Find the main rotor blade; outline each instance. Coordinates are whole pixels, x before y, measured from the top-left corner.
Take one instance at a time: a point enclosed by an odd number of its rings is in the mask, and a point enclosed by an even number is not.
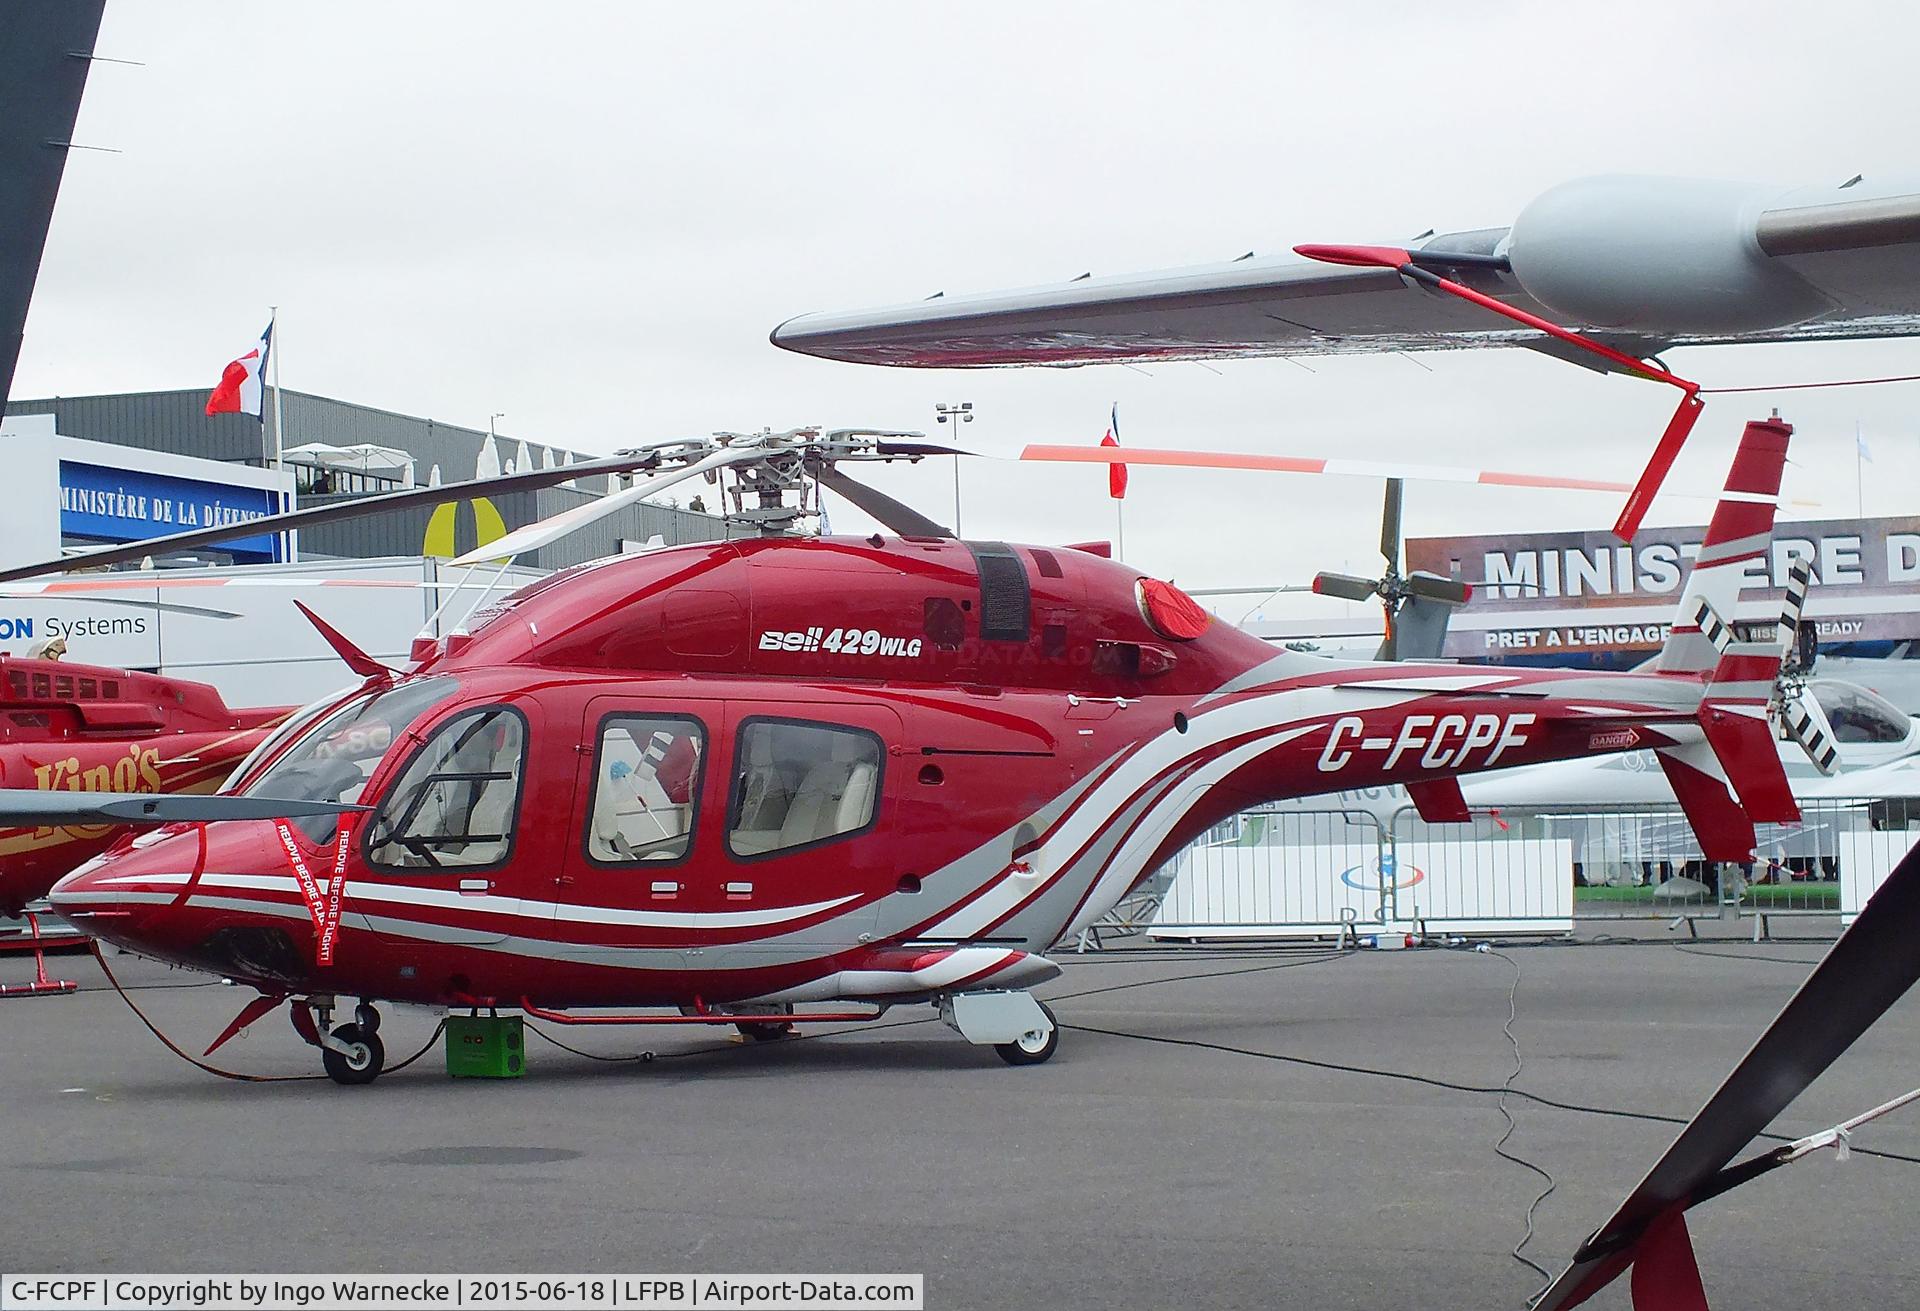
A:
[[[1465,582],[1422,571],[1416,571],[1406,579],[1407,592],[1416,597],[1449,605],[1464,605],[1472,596],[1472,586]]]
[[[627,488],[528,524],[451,561],[453,568],[510,558],[552,543],[665,488],[714,469],[763,458],[767,452],[758,446],[726,447],[690,464],[640,479]]]
[[[1386,479],[1380,542],[1381,553],[1388,563],[1389,572],[1397,574],[1401,567],[1401,534],[1404,482],[1400,477]]]
[[[954,446],[947,446],[924,442],[906,442],[881,440],[874,443],[875,453],[882,457],[961,456],[977,456],[978,452]]]
[[[1379,592],[1379,580],[1361,578],[1350,575],[1323,571],[1315,575],[1311,589],[1315,593],[1353,601],[1367,601]]]
[[[605,459],[422,488],[413,488],[321,506],[284,512],[242,522],[197,529],[86,551],[58,559],[0,569],[0,582],[103,566],[170,552],[404,510],[417,506],[462,501],[477,495],[496,495],[556,485],[576,478],[630,472],[651,466],[659,457],[657,448],[630,452]]]
[[[1662,1216],[1705,1200],[1789,1158],[1782,1150],[1727,1168],[1729,1162],[1920,979],[1920,954],[1912,946],[1920,936],[1920,847],[1905,856],[1750,1051],[1614,1215],[1578,1248],[1572,1263],[1534,1305],[1534,1311],[1560,1311],[1580,1304],[1620,1274],[1636,1255],[1636,1244]]]
[[[1209,451],[1034,444],[1023,449],[1021,460],[1037,461],[1228,469],[1367,477],[1565,490],[1616,492],[1632,490],[1627,483],[1443,466]]]
[[[809,471],[821,485],[827,487],[891,531],[905,537],[952,538],[954,533],[901,502],[840,472],[832,463],[822,460],[809,460]]]
[[[162,824],[180,822],[269,819],[342,814],[363,811],[368,807],[329,802],[218,795],[124,793],[26,789],[0,789],[0,825],[11,827],[62,825]]]

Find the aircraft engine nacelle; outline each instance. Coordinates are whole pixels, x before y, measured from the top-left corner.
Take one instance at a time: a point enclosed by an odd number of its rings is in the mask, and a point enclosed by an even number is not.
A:
[[[1674,336],[1753,332],[1807,321],[1834,308],[1828,298],[1760,248],[1755,236],[1758,215],[1781,196],[1781,188],[1701,179],[1631,176],[1602,176],[1573,181],[1548,190],[1525,207],[1511,227],[1507,250],[1515,276],[1528,294],[1558,314],[1583,325]]]

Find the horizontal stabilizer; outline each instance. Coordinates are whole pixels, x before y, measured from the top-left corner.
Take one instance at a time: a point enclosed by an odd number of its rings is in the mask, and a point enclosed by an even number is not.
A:
[[[1406,786],[1422,820],[1428,823],[1470,823],[1471,816],[1458,779],[1453,776],[1412,782]]]

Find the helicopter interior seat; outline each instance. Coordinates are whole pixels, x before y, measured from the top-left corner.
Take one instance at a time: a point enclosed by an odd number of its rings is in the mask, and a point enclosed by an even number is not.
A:
[[[817,841],[864,826],[873,811],[877,767],[870,758],[873,748],[866,739],[849,734],[834,734],[828,758],[813,765],[803,779],[789,807],[775,845],[784,848]]]
[[[780,845],[780,834],[792,804],[794,789],[789,776],[775,759],[773,733],[752,731],[747,738],[747,760],[740,800],[730,834],[731,847],[740,854],[756,854]]]
[[[486,722],[477,730],[459,734],[444,759],[431,747],[410,768],[409,773],[420,772],[426,793],[402,833],[387,845],[381,856],[404,866],[453,867],[491,864],[505,856],[509,848],[519,790],[521,742],[517,721]],[[411,778],[403,780],[395,795],[405,793]],[[477,774],[498,777],[462,777]]]

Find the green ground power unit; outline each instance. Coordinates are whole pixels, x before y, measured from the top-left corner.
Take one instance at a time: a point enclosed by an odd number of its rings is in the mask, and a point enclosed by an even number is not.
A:
[[[455,1078],[518,1078],[525,1069],[524,1022],[522,1016],[450,1016],[446,1018],[445,1047],[448,1075]]]

